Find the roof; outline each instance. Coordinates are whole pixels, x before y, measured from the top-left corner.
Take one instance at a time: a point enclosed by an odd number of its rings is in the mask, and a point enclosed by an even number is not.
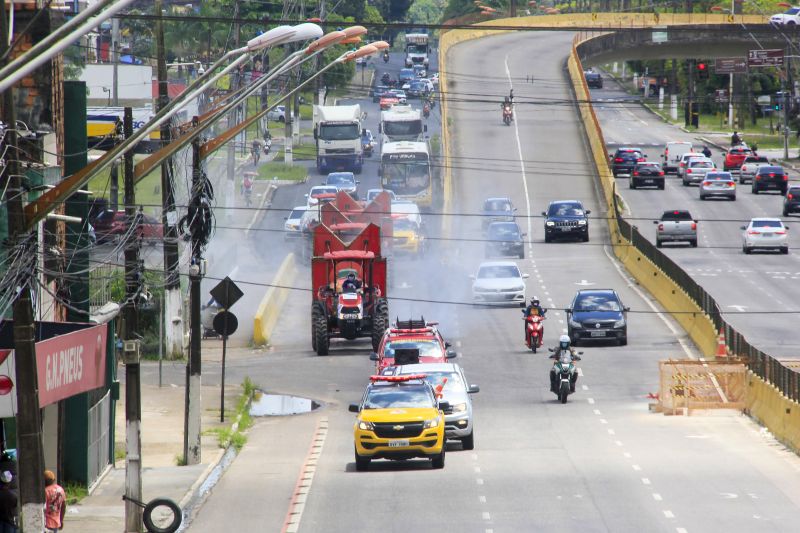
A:
[[[373,251],[355,250],[338,250],[340,251],[326,252],[323,254],[323,258],[327,260],[339,260],[354,259],[352,260],[361,259],[374,259],[375,255]]]
[[[404,375],[409,374],[413,374],[425,372],[458,372],[458,365],[454,363],[419,363],[421,364],[400,365],[395,367],[396,369],[396,374],[400,374]]]
[[[512,261],[485,261],[479,264],[479,268],[485,267],[498,266],[512,266],[517,267],[516,262]]]
[[[616,293],[614,289],[606,289],[594,288],[592,289],[580,289],[576,292],[581,293],[607,293],[612,292]]]
[[[512,203],[511,199],[507,197],[489,197],[484,200],[484,203],[488,202],[492,202],[505,201],[511,203]]]
[[[578,200],[555,200],[550,202],[550,205],[559,204],[569,203],[572,204],[578,204],[582,205],[582,203]]]
[[[333,231],[340,230],[360,230],[364,228],[368,225],[367,223],[351,222],[346,223],[340,223],[329,226]]]

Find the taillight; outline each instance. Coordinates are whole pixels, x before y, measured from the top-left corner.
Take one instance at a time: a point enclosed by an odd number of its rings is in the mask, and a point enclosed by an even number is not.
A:
[[[748,233],[750,235],[759,235],[760,233],[759,231],[755,230],[749,230]]]
[[[660,171],[659,174],[659,176],[663,176],[665,175],[664,171]]]
[[[761,175],[756,175],[755,179],[758,180],[760,180],[761,179]]]
[[[691,225],[691,229],[694,230],[698,229],[697,228],[697,224],[693,222]]]
[[[633,174],[633,176],[639,176],[639,172],[638,171],[634,171]]]
[[[769,176],[769,177],[774,178],[775,176],[775,174],[774,173],[770,173]]]
[[[690,169],[688,169],[686,170],[687,174],[691,174],[692,172],[692,170]]]
[[[782,176],[783,180],[784,181],[788,181],[788,175],[784,175]]]
[[[658,231],[662,231],[664,230],[664,226],[663,224],[659,224],[658,227]]]
[[[729,187],[734,188],[735,188],[735,182],[731,181],[730,181],[728,182],[727,182]]]
[[[637,162],[643,162],[646,160],[643,158],[639,158],[638,157]]]
[[[613,160],[617,163],[619,163],[623,162],[623,158],[618,157]]]
[[[787,195],[787,199],[791,200],[793,199],[793,195],[790,193],[788,194]]]
[[[774,233],[780,235],[785,235],[786,233],[786,231],[784,230],[779,230],[774,232]]]
[[[709,181],[704,181],[702,184],[704,187],[712,185],[711,184],[711,182]]]

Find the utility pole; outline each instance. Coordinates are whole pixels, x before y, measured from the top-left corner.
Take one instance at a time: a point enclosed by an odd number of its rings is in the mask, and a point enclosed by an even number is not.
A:
[[[201,459],[201,418],[202,414],[201,397],[201,341],[202,329],[200,312],[201,306],[201,282],[203,274],[202,241],[198,228],[202,223],[199,219],[202,209],[204,182],[201,165],[200,150],[201,142],[199,138],[192,141],[192,196],[189,210],[190,218],[192,257],[189,271],[190,287],[190,352],[186,375],[186,400],[184,438],[184,460],[187,465],[199,464]],[[197,127],[198,120],[196,116],[193,120],[193,127]]]
[[[510,0],[510,17],[516,17],[517,15],[517,11],[516,0]]]
[[[36,263],[36,252],[32,247],[31,233],[26,231],[23,207],[23,191],[16,125],[14,90],[11,86],[3,95],[3,121],[7,128],[4,133],[5,163],[5,177],[8,181],[7,203],[10,244],[18,251],[19,267],[24,272],[18,294],[13,304],[13,328],[17,406],[17,430],[19,505],[23,530],[27,532],[39,532],[44,530],[44,465],[34,332],[34,320],[30,283],[34,275],[33,268]],[[9,38],[7,22],[6,3],[2,2],[0,9],[0,55],[4,55],[8,49]]]
[[[178,270],[179,256],[177,226],[177,215],[173,185],[173,175],[172,158],[168,158],[161,166],[162,212],[162,219],[164,240],[163,246],[165,277],[164,308],[164,330],[166,334],[166,350],[168,358],[176,358],[182,353],[183,325],[182,307],[179,272]],[[168,75],[165,54],[164,36],[162,16],[163,12],[162,0],[155,0],[156,28],[157,62],[159,86],[159,111],[169,104],[168,83]],[[165,122],[160,131],[161,145],[166,146],[171,140],[171,128],[169,122]]]
[[[236,138],[235,138],[227,144],[227,180],[225,188],[225,194],[226,218],[231,219],[233,212],[235,193],[235,160]],[[239,48],[240,44],[240,31],[239,16],[240,0],[236,0],[234,7],[234,12],[233,16],[236,21],[234,27],[234,48]],[[230,74],[232,82],[230,88],[232,94],[240,87],[240,71],[238,68]],[[240,109],[238,105],[235,109],[228,113],[228,128],[232,128],[239,118]]]
[[[125,403],[126,427],[126,466],[125,489],[125,516],[126,532],[141,532],[143,527],[141,508],[130,500],[142,501],[141,464],[141,397],[139,351],[139,342],[135,335],[138,329],[138,317],[136,302],[141,288],[138,232],[135,228],[125,247],[125,268],[126,298],[123,310],[124,339],[123,350],[126,373],[126,399]],[[124,156],[124,203],[128,224],[138,226],[139,217],[136,206],[134,176],[133,151],[127,151]],[[124,111],[123,130],[126,138],[133,136],[133,125],[132,108],[126,107]]]
[[[323,79],[325,75],[321,75],[316,78],[313,100],[314,105],[324,105],[324,103],[321,99],[321,93],[324,86]],[[319,19],[324,22],[326,14],[326,0],[319,0]],[[319,72],[321,59],[319,55],[317,55],[314,60],[314,70]]]
[[[111,37],[112,41],[111,46],[113,70],[112,89],[113,106],[119,106],[118,89],[118,75],[119,53],[119,19],[115,17],[112,20],[112,30]]]

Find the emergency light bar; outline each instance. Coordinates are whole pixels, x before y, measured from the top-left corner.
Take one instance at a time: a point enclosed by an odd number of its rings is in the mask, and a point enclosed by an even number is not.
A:
[[[374,375],[370,376],[370,381],[374,383],[375,382],[405,382],[415,380],[422,380],[426,378],[428,374],[410,374],[408,375],[394,376],[390,376]]]

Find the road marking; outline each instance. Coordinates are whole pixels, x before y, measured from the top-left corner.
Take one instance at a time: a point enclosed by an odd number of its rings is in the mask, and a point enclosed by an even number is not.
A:
[[[587,400],[589,404],[594,404],[595,402],[596,401],[592,398],[588,398]]]
[[[292,496],[289,505],[282,529],[282,533],[298,531],[305,505],[305,501],[312,485],[316,469],[316,463],[322,452],[328,430],[328,421],[327,417],[323,417],[318,422],[313,435],[310,448],[302,467]]]
[[[585,391],[588,391],[589,389],[590,388],[586,385],[582,385],[582,389]]]
[[[663,499],[661,495],[657,493],[653,493],[652,496],[655,501],[662,501]]]
[[[634,471],[640,471],[642,470],[640,466],[635,464],[631,466]]]
[[[623,452],[623,456],[629,459],[633,456],[628,452]]]
[[[472,454],[471,456],[472,460],[473,460],[477,461],[478,459],[478,458],[477,454]]]
[[[617,446],[622,447],[623,445],[622,441],[616,440],[615,443]]]
[[[612,429],[608,429],[607,431],[609,435],[615,435],[615,431]]]
[[[528,188],[523,154],[518,126],[518,116],[515,116],[513,122],[515,130],[515,134],[519,157],[520,166],[525,197],[527,216],[527,234],[532,237],[532,221],[530,199]],[[513,89],[513,84],[508,63],[508,54],[506,54],[504,60],[505,69],[510,87]],[[533,245],[532,240],[529,243],[530,254],[533,255]]]
[[[474,472],[478,474],[482,472],[481,471],[480,467],[476,466],[475,468],[474,466]]]
[[[673,518],[675,517],[673,513],[669,510],[664,510],[663,513],[666,518]]]
[[[688,531],[684,528],[676,528],[676,533],[688,533]]]
[[[477,478],[476,480],[476,484],[478,485],[482,485],[484,484],[484,480],[481,478]]]
[[[602,418],[598,420],[601,422],[599,423],[604,424],[608,424],[608,421],[606,419]]]
[[[593,411],[595,415],[601,415],[601,411],[598,409],[594,409]]]
[[[482,515],[483,520],[487,520],[487,521],[491,519],[490,515],[491,514],[487,512],[483,512]]]
[[[645,485],[650,485],[651,483],[652,482],[648,479],[650,478],[641,478],[642,483]]]
[[[486,498],[487,497],[482,495],[480,496],[479,497],[479,501],[480,503],[485,504],[487,502]]]

